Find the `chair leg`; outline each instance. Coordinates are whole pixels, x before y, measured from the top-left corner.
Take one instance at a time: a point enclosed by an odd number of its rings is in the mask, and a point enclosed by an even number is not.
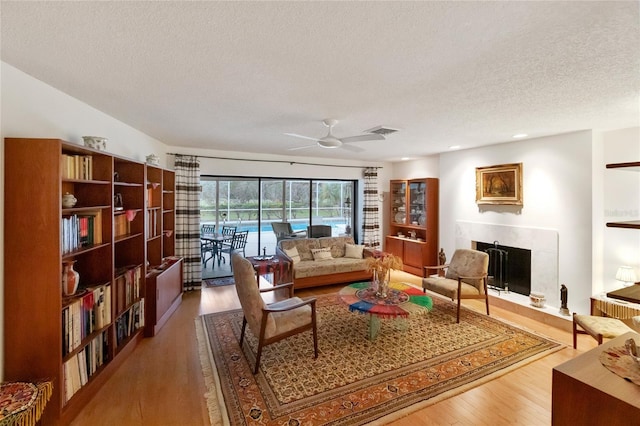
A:
[[[262,339],[259,342],[256,357],[256,362],[253,374],[257,374],[259,368],[261,356],[263,344]]]
[[[490,315],[489,312],[489,305],[488,292],[487,277],[486,277],[483,279],[484,283],[485,298],[486,304],[486,311],[488,316]]]
[[[246,326],[247,324],[246,317],[243,317],[243,322],[241,331],[240,342],[240,346],[242,346],[245,333]]]
[[[460,321],[460,317],[461,303],[461,299],[462,298],[458,297],[457,304],[457,321],[455,322],[459,323]]]
[[[316,316],[315,308],[312,312],[312,326],[314,345],[314,358],[318,359],[318,345]]]
[[[575,318],[575,314],[574,312],[573,325],[573,348],[576,349],[577,349],[577,326]]]

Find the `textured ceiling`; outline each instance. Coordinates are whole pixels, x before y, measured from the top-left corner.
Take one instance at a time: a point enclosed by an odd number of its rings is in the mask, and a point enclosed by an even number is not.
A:
[[[365,160],[413,158],[445,151],[453,144],[466,148],[511,141],[513,133],[526,133],[533,137],[589,129],[606,130],[640,125],[640,2],[318,2],[55,2],[0,2],[2,60],[171,146]],[[283,133],[323,137],[327,132],[321,121],[327,117],[341,120],[334,130],[336,137],[353,136],[380,124],[401,130],[382,141],[357,142],[365,151],[358,154],[344,149],[329,150],[317,147],[289,152],[288,148],[314,144]]]

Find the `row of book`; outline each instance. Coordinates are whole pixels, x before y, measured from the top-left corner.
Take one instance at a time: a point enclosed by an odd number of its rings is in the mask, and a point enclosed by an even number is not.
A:
[[[61,164],[62,179],[92,180],[93,166],[92,156],[88,155],[76,155],[62,154],[60,158]]]
[[[160,215],[159,210],[148,210],[147,232],[148,238],[156,237],[156,236],[160,235]]]
[[[84,340],[94,332],[101,329],[111,323],[111,285],[107,284],[86,289],[80,296],[67,299],[62,311],[62,355],[65,356],[81,346]]]
[[[132,305],[130,309],[129,309],[116,319],[115,323],[116,343],[116,347],[119,347],[130,336],[138,329],[144,326],[144,299],[140,299],[139,301]]]
[[[141,296],[142,278],[142,265],[134,266],[125,267],[116,271],[115,285],[116,297],[116,316],[121,313]]]
[[[63,365],[64,393],[64,401],[65,405],[77,391],[89,381],[89,379],[109,358],[108,332],[106,331],[94,337],[83,349],[66,361]]]
[[[130,234],[130,222],[127,218],[127,214],[116,214],[114,217],[114,233],[115,237],[124,236]]]
[[[62,217],[61,232],[61,245],[63,254],[71,252],[89,246],[102,243],[102,210],[94,210],[96,211],[84,212],[81,214],[75,214]]]

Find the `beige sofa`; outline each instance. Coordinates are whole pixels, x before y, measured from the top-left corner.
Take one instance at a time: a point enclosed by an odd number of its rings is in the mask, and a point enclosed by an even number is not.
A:
[[[367,270],[367,263],[366,258],[372,256],[372,252],[359,246],[355,245],[353,238],[348,236],[341,237],[301,238],[280,240],[277,247],[277,253],[291,262],[292,266],[292,280],[294,284],[294,289],[369,280],[372,280],[372,272]],[[362,249],[362,255],[358,258],[352,256],[357,256],[359,249]]]

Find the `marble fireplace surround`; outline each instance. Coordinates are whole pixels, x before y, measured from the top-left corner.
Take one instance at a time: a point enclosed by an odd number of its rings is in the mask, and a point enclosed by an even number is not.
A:
[[[550,229],[533,228],[464,221],[456,221],[456,237],[455,242],[457,248],[473,248],[476,241],[492,243],[497,240],[502,245],[531,250],[531,291],[545,294],[547,308],[555,307],[556,312],[560,305],[560,287],[558,281],[558,231]],[[507,294],[502,291],[500,295],[496,292],[490,292],[497,296],[507,298],[521,304],[529,304],[528,297],[513,293]]]

